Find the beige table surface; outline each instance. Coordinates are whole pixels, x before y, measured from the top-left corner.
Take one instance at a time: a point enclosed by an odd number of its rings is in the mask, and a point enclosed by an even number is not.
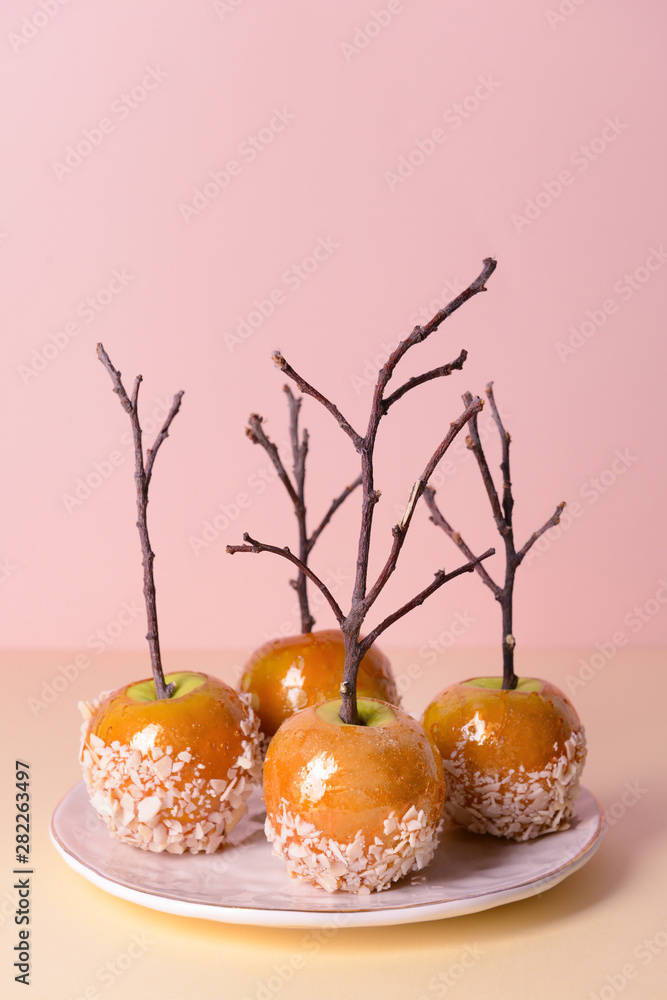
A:
[[[589,754],[583,782],[603,804],[611,820],[599,851],[585,867],[550,890],[528,899],[463,917],[385,928],[341,929],[316,937],[312,931],[246,927],[166,915],[110,896],[72,871],[56,853],[48,838],[49,817],[59,800],[78,779],[78,700],[148,675],[146,655],[110,652],[74,660],[81,651],[1,654],[5,719],[3,727],[0,925],[2,940],[0,996],[75,1000],[216,998],[274,1000],[382,997],[421,1000],[484,998],[599,1000],[667,998],[667,827],[666,763],[667,652],[623,649],[607,660],[589,651],[520,651],[519,672],[547,678],[571,694],[588,732]],[[29,760],[32,778],[33,852],[31,947],[33,955],[30,991],[13,981],[16,893],[13,886],[14,757]],[[454,650],[431,667],[417,652],[402,650],[391,655],[408,710],[418,715],[433,694],[455,680],[495,670],[495,651]],[[234,683],[241,658],[227,653],[168,654],[167,669],[202,669]]]

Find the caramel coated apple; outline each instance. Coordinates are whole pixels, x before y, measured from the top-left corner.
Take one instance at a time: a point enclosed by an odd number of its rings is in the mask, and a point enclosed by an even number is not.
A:
[[[359,699],[358,706],[363,725],[346,725],[339,719],[340,698],[306,708],[282,724],[269,746],[264,768],[264,797],[267,811],[266,832],[276,854],[284,859],[290,873],[331,891],[338,889],[360,892],[383,889],[415,868],[421,869],[430,861],[437,845],[437,831],[442,816],[445,788],[440,755],[420,725],[399,708],[377,700]]]
[[[339,630],[323,630],[269,641],[256,650],[245,665],[240,684],[240,691],[250,694],[254,711],[259,716],[261,728],[266,737],[272,737],[282,723],[296,712],[304,708],[338,696],[342,680],[345,655],[343,635]],[[397,705],[400,701],[388,658],[373,645],[362,659],[358,674],[357,691],[360,696],[380,699]]]
[[[126,843],[149,851],[178,853],[216,850],[244,813],[246,800],[260,775],[258,723],[252,710],[232,688],[207,674],[186,672],[169,675],[165,681],[177,685],[171,698],[157,700],[153,679],[130,684],[91,703],[79,703],[84,718],[80,755],[84,778],[94,807],[114,836]]]
[[[520,679],[515,690],[502,690],[500,677],[470,679],[445,689],[433,700],[424,713],[423,725],[440,750],[447,779],[448,793],[445,810],[454,820],[474,833],[486,833],[517,840],[528,840],[543,834],[567,828],[572,816],[586,754],[585,733],[575,710],[565,695],[549,682],[538,679]]]

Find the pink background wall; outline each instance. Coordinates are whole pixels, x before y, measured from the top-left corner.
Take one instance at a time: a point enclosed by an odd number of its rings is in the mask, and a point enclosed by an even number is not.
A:
[[[517,532],[521,542],[565,499],[574,511],[519,573],[515,632],[520,646],[658,645],[666,639],[664,334],[667,227],[664,192],[664,13],[656,3],[609,0],[444,4],[432,0],[271,4],[257,0],[119,3],[7,2],[0,9],[4,89],[1,234],[3,519],[0,606],[3,646],[101,650],[142,647],[144,624],[128,424],[94,351],[100,339],[127,381],[141,371],[145,425],[163,416],[162,402],[184,388],[183,408],[156,463],[150,509],[163,646],[174,648],[254,647],[275,631],[298,631],[287,564],[273,557],[225,556],[244,531],[277,544],[296,544],[291,509],[280,484],[261,485],[269,460],[243,436],[246,415],[259,410],[276,442],[286,442],[286,408],[270,353],[278,346],[296,369],[334,399],[355,425],[365,426],[372,376],[386,348],[475,277],[489,254],[500,262],[486,294],[474,299],[404,362],[402,377],[453,359],[464,346],[470,355],[464,371],[412,394],[385,421],[378,449],[379,504],[373,566],[379,567],[415,477],[461,407],[460,394],[493,380],[513,441]],[[491,645],[499,632],[498,608],[478,579],[467,577],[452,584],[385,635],[384,645]],[[307,399],[302,411],[311,435],[309,498],[314,520],[356,471],[356,454],[328,415]],[[439,565],[457,566],[459,555],[420,510],[395,580],[375,609],[379,617],[426,585]],[[498,541],[476,470],[466,454],[454,453],[438,499],[472,546],[481,549]],[[314,552],[313,565],[345,599],[354,564],[357,506],[351,501]],[[241,322],[273,293],[277,305],[244,339]],[[205,547],[192,542],[224,511],[228,522]],[[302,281],[298,269],[319,244],[319,266]],[[332,626],[329,610],[321,609],[319,627]]]

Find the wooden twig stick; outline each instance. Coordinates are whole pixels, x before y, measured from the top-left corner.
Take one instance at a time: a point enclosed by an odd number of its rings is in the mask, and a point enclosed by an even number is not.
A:
[[[228,545],[225,550],[229,554],[235,554],[241,552],[261,553],[268,552],[281,556],[291,562],[317,586],[329,604],[339,625],[344,621],[344,615],[335,599],[322,580],[287,547],[278,547],[257,541],[247,533],[243,533],[244,545]]]
[[[294,381],[302,393],[312,396],[326,408],[334,417],[340,426],[351,439],[358,451],[363,440],[333,403],[329,401],[326,397],[307,382],[291,367],[279,351],[272,353],[272,360],[283,373]]]
[[[473,557],[467,562],[448,574],[444,569],[437,571],[433,582],[400,608],[388,616],[359,643],[363,655],[383,632],[392,624],[420,605],[432,594],[447,582],[465,573],[471,572],[477,568],[481,561],[495,554],[495,548],[490,548],[478,557]]]
[[[345,488],[332,502],[329,508],[317,527],[310,535],[308,546],[309,553],[319,537],[321,533],[330,521],[333,515],[347,498],[361,485],[362,478],[360,474],[356,479]]]
[[[470,421],[470,434],[467,440],[467,446],[475,455],[491,506],[495,522],[505,546],[505,576],[502,588],[497,585],[482,566],[476,565],[477,571],[484,582],[493,592],[501,606],[502,624],[503,680],[502,688],[508,690],[516,687],[518,679],[514,670],[514,655],[516,641],[513,630],[513,590],[516,572],[528,551],[544,532],[558,523],[565,503],[559,503],[554,513],[540,529],[532,534],[524,546],[517,551],[515,547],[512,517],[514,505],[510,475],[510,435],[505,429],[493,395],[493,383],[489,382],[486,388],[486,393],[501,440],[501,470],[503,478],[502,506],[479,438],[476,415]],[[474,558],[471,550],[442,514],[435,501],[435,491],[426,491],[426,502],[431,512],[431,520],[445,532],[468,558]],[[465,403],[473,398],[469,392],[462,397]]]
[[[298,527],[298,558],[301,564],[307,566],[309,556],[317,540],[335,512],[361,482],[360,477],[347,487],[333,501],[321,522],[312,534],[308,535],[307,526],[307,512],[305,498],[306,462],[309,446],[309,436],[306,428],[301,435],[299,428],[299,417],[303,397],[296,397],[286,384],[283,388],[287,398],[289,410],[289,431],[293,463],[292,480],[284,465],[277,447],[270,439],[263,428],[263,418],[258,414],[250,414],[246,434],[253,443],[260,444],[268,454],[292,502]],[[307,586],[308,575],[299,569],[297,577],[289,582],[297,593],[302,633],[311,633],[316,621],[311,614]],[[244,547],[236,547],[234,551],[255,551]]]
[[[171,697],[175,684],[166,685],[161,661],[153,568],[154,556],[150,543],[147,527],[148,490],[156,454],[168,434],[170,425],[180,408],[183,392],[178,392],[174,397],[171,409],[152,447],[148,451],[144,462],[141,427],[138,412],[138,398],[142,375],[136,377],[131,398],[128,397],[121,380],[121,373],[112,364],[103,346],[100,342],[97,346],[97,355],[110,375],[114,389],[131,420],[135,454],[135,479],[137,494],[138,528],[143,556],[144,584],[143,590],[146,605],[148,629],[146,637],[149,647],[157,698],[164,699]]]
[[[396,568],[397,561],[410,525],[415,508],[440,460],[461,430],[483,406],[483,401],[477,396],[471,402],[457,420],[452,422],[447,434],[432,456],[419,479],[414,486],[408,506],[401,522],[392,528],[393,542],[389,556],[374,585],[363,599],[362,606],[366,614],[386,584]]]
[[[467,350],[462,350],[459,355],[454,361],[431,370],[419,376],[416,376],[409,379],[389,396],[384,399],[383,404],[385,414],[391,406],[410,390],[433,379],[450,375],[455,370],[461,370],[467,357]]]
[[[430,521],[442,528],[467,558],[471,561],[475,559],[474,554],[458,532],[456,532],[446,520],[435,502],[436,491],[428,486],[424,491],[424,499],[431,513]],[[482,580],[492,591],[498,599],[502,593],[502,589],[492,579],[484,566],[479,561],[475,567]]]
[[[424,326],[417,326],[395,349],[377,375],[366,432],[362,438],[337,407],[293,369],[279,351],[271,357],[284,374],[294,381],[301,391],[318,400],[332,415],[360,453],[362,494],[361,517],[355,576],[349,612],[345,615],[325,590],[321,581],[316,582],[334,610],[345,640],[345,660],[340,717],[344,723],[359,724],[356,695],[357,674],[362,657],[377,636],[450,580],[464,572],[472,572],[480,562],[493,553],[492,549],[449,574],[439,570],[432,583],[401,608],[387,617],[362,641],[360,631],[367,613],[394,572],[416,505],[437,465],[461,429],[476,416],[483,404],[480,398],[466,400],[466,410],[450,427],[449,431],[432,456],[414,488],[402,522],[394,526],[391,551],[379,576],[369,591],[367,578],[374,507],[380,499],[380,492],[375,488],[373,461],[375,444],[380,421],[392,405],[417,386],[462,368],[467,356],[463,350],[455,361],[409,379],[387,397],[385,391],[398,363],[411,348],[422,342],[471,297],[486,290],[485,283],[496,268],[496,260],[486,258],[479,276]],[[229,546],[228,551],[272,551],[298,562],[287,550],[256,543],[244,536],[251,547]],[[334,501],[332,511],[339,501]]]

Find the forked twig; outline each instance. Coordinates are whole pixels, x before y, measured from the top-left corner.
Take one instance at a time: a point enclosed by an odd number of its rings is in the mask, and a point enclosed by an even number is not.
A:
[[[516,642],[513,630],[513,588],[517,569],[532,546],[549,528],[558,524],[566,503],[559,503],[554,513],[527,541],[517,552],[515,545],[512,516],[514,504],[510,474],[510,435],[505,429],[493,395],[493,382],[486,386],[486,393],[501,440],[502,453],[501,470],[503,478],[502,507],[479,437],[476,414],[470,421],[470,433],[467,439],[467,446],[475,456],[487,493],[497,528],[503,539],[505,548],[505,579],[502,587],[495,583],[484,567],[478,564],[476,569],[484,583],[491,589],[502,611],[503,690],[514,689],[518,680],[514,670],[514,653]],[[435,491],[431,489],[425,492],[425,500],[431,512],[431,520],[444,531],[468,558],[474,558],[472,551],[458,532],[453,529],[440,510],[435,500]],[[470,392],[463,395],[464,402],[472,399]]]
[[[367,428],[364,437],[355,430],[336,405],[298,374],[279,351],[271,356],[282,372],[295,382],[301,392],[312,396],[329,411],[352,442],[361,460],[362,507],[355,577],[349,612],[345,616],[319,579],[309,573],[310,578],[325,596],[337,617],[345,642],[345,660],[340,716],[344,723],[359,724],[356,694],[356,680],[361,659],[372,643],[391,624],[419,605],[445,583],[462,573],[473,571],[482,560],[494,553],[492,549],[450,573],[439,570],[432,583],[395,612],[386,617],[365,639],[361,639],[360,631],[368,611],[394,572],[416,505],[437,465],[459,432],[481,409],[483,401],[478,398],[467,402],[465,411],[452,423],[448,433],[435,451],[413,489],[407,509],[400,524],[394,526],[391,551],[375,583],[369,588],[367,580],[373,512],[381,495],[374,485],[373,457],[379,424],[388,409],[408,392],[422,384],[462,368],[467,355],[463,350],[455,361],[409,379],[392,394],[386,396],[385,391],[397,365],[409,349],[424,341],[449,316],[474,295],[486,290],[485,283],[497,267],[495,259],[487,258],[478,277],[424,326],[417,326],[395,349],[377,375]],[[288,550],[261,545],[247,538],[250,547],[230,546],[227,551],[272,551],[296,561]]]
[[[138,375],[135,380],[131,398],[129,398],[121,380],[121,373],[112,364],[103,346],[100,342],[97,346],[97,354],[110,376],[116,393],[123,407],[129,415],[132,427],[135,455],[135,476],[138,518],[137,525],[139,532],[143,557],[144,583],[143,591],[146,605],[148,629],[147,635],[157,699],[169,698],[175,688],[174,684],[166,685],[161,661],[153,568],[154,554],[151,547],[147,527],[148,489],[157,452],[168,435],[170,425],[180,408],[183,391],[179,392],[174,396],[172,406],[151,448],[147,450],[145,462],[143,453],[142,432],[138,412],[138,397],[142,376]]]

